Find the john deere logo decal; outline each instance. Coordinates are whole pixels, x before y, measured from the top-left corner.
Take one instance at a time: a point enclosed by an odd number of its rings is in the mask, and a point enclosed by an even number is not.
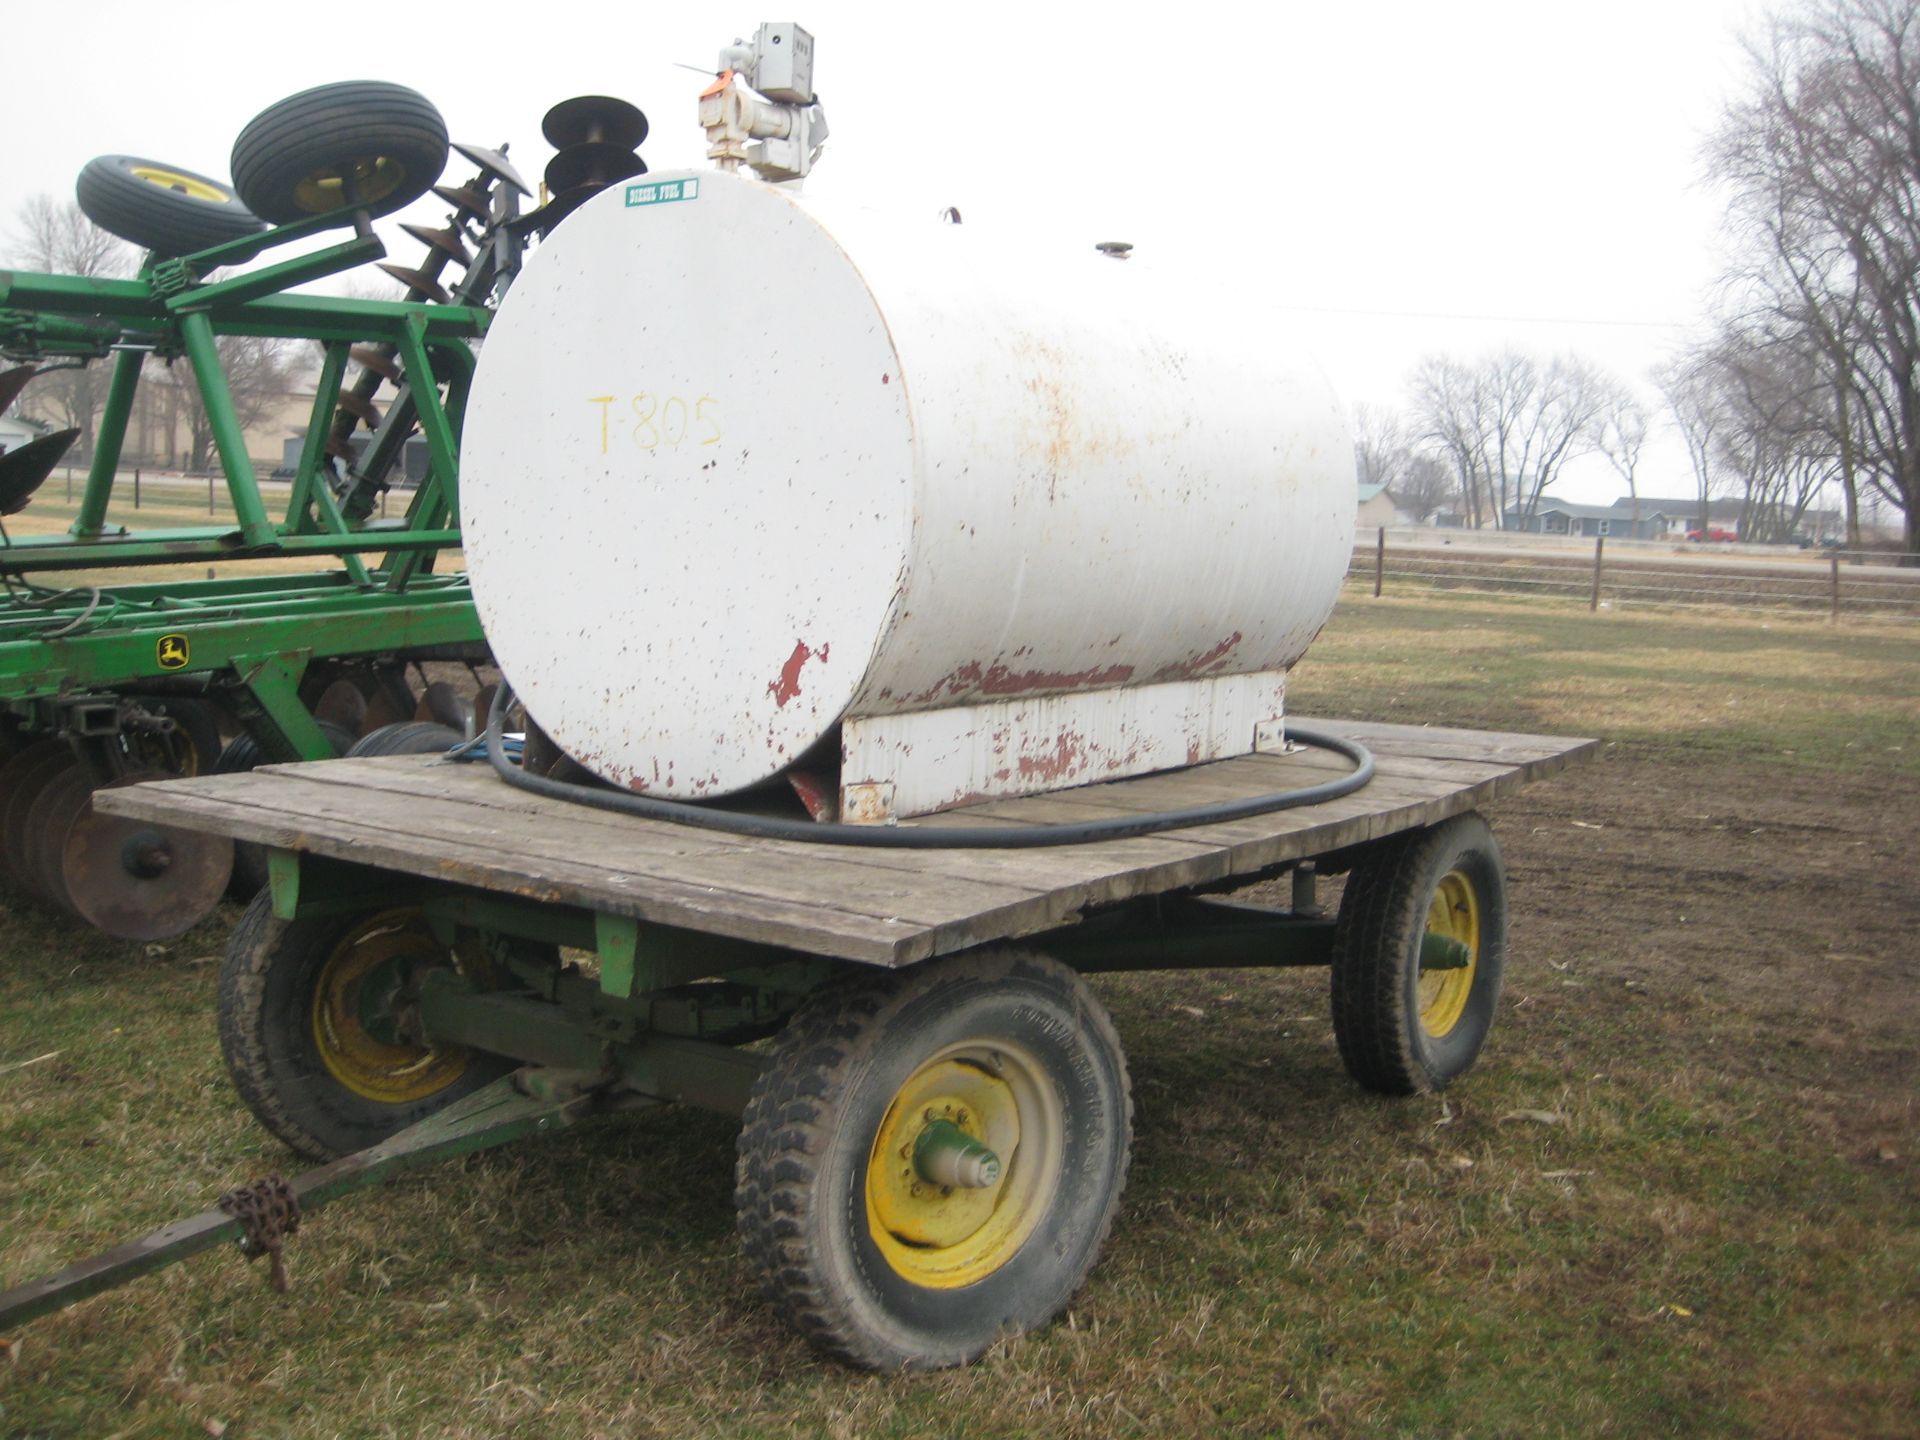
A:
[[[174,633],[159,637],[156,647],[157,664],[164,670],[178,670],[186,667],[190,661],[190,638],[184,634]]]

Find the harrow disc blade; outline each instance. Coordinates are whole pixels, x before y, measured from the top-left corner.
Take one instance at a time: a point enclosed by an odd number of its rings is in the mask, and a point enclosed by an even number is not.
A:
[[[636,149],[646,138],[649,128],[648,120],[639,108],[620,98],[595,95],[583,95],[560,101],[548,111],[542,120],[542,134],[556,150],[590,142],[606,142],[630,150]]]
[[[346,678],[329,683],[312,706],[312,712],[316,720],[330,722],[356,736],[363,733],[368,711],[368,700],[356,684]]]
[[[37,367],[31,364],[25,364],[0,372],[0,414],[4,414],[14,403],[27,385],[38,373]]]
[[[376,267],[401,282],[419,295],[441,304],[452,304],[452,297],[437,280],[421,271],[389,262],[382,262]]]
[[[584,185],[603,187],[647,172],[646,163],[630,149],[604,142],[586,142],[561,151],[547,165],[544,177],[550,192],[557,195]]]
[[[377,429],[381,419],[381,412],[371,399],[349,386],[341,391],[336,401],[337,407],[356,417],[370,429]]]
[[[48,477],[80,434],[78,428],[70,428],[41,437],[0,456],[0,515],[12,515],[23,509],[37,489]]]
[[[475,184],[470,183],[457,188],[443,185],[436,185],[431,189],[435,195],[455,208],[462,218],[470,218],[484,223],[489,216],[490,202],[487,193]]]
[[[88,768],[77,764],[61,772],[41,792],[29,811],[25,826],[28,880],[36,893],[70,911],[74,908],[66,886],[62,859],[67,833],[79,814],[89,806],[93,784]]]
[[[454,687],[443,681],[435,681],[429,684],[415,712],[414,719],[423,721],[430,720],[460,731],[464,734],[471,734],[472,704],[460,696]]]
[[[36,893],[28,849],[28,815],[35,801],[50,783],[79,764],[71,748],[64,741],[48,738],[31,744],[0,767],[0,875],[17,888]]]
[[[355,346],[350,348],[350,360],[395,385],[402,383],[403,371],[390,353],[382,347],[372,346]]]
[[[68,829],[62,857],[66,888],[74,910],[91,924],[120,939],[147,941],[168,939],[185,932],[211,912],[225,892],[233,865],[234,848],[232,840],[146,821],[98,813],[89,803]],[[174,778],[162,770],[135,771],[111,783],[110,788]]]
[[[401,228],[415,238],[447,255],[462,266],[470,265],[472,257],[457,228],[451,226],[439,229],[403,222]]]
[[[452,149],[472,163],[485,174],[526,196],[531,194],[530,189],[502,151],[458,142],[453,142]]]

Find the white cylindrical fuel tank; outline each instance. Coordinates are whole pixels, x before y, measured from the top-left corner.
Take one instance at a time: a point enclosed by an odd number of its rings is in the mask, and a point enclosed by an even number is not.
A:
[[[1256,275],[1238,303],[1191,303],[1182,275],[1204,272],[1208,256],[1116,259],[1087,246],[1045,249],[968,226],[890,217],[716,172],[686,172],[615,185],[570,216],[529,259],[484,342],[462,441],[462,526],[479,612],[496,657],[537,721],[576,759],[620,786],[684,798],[728,794],[778,774],[850,718],[1287,668],[1328,618],[1352,552],[1356,472],[1350,435],[1331,391],[1258,307]]]

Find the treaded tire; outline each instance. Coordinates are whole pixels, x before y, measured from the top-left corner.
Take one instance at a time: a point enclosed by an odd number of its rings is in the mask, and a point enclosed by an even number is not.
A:
[[[1382,1094],[1401,1096],[1443,1089],[1473,1066],[1493,1022],[1503,978],[1507,925],[1504,869],[1496,840],[1479,814],[1468,813],[1374,847],[1349,875],[1336,923],[1332,967],[1332,1014],[1339,1051],[1348,1073],[1364,1087]],[[1437,993],[1422,1008],[1422,947],[1439,905],[1457,911],[1458,906],[1435,901],[1444,884],[1456,901],[1469,888],[1477,940],[1469,973],[1428,970],[1434,989],[1462,985],[1449,1002]]]
[[[376,916],[366,912],[283,921],[273,916],[270,894],[263,892],[251,903],[232,936],[218,986],[218,1018],[221,1049],[228,1073],[241,1099],[267,1129],[304,1157],[326,1161],[367,1147],[465,1097],[515,1068],[513,1060],[466,1051],[464,1069],[449,1083],[430,1094],[391,1104],[355,1092],[330,1069],[316,1033],[316,994],[341,945]]]
[[[849,979],[815,995],[781,1032],[747,1107],[738,1149],[735,1201],[738,1230],[763,1294],[815,1347],[849,1364],[870,1369],[933,1368],[967,1363],[1001,1337],[1043,1327],[1065,1308],[1091,1269],[1116,1214],[1129,1159],[1132,1111],[1125,1059],[1109,1018],[1072,969],[1032,952],[1002,948]],[[876,1170],[897,1163],[878,1144],[912,1082],[958,1045],[1016,1052],[1053,1089],[1051,1141],[1023,1110],[1023,1136],[997,1185],[1035,1184],[1043,1197],[1010,1233],[1007,1254],[969,1284],[919,1283],[885,1255],[875,1229],[871,1188]],[[1019,1192],[1009,1187],[995,1195],[996,1207]],[[1022,1159],[1039,1162],[1020,1180]]]
[[[341,223],[348,223],[356,207],[378,217],[402,208],[425,193],[438,180],[448,158],[448,134],[440,113],[426,98],[408,87],[385,81],[343,81],[308,89],[268,107],[247,124],[235,141],[230,161],[236,190],[255,213],[279,225],[337,212]],[[353,174],[361,197],[357,205],[346,192],[342,177]]]
[[[233,872],[229,884],[229,894],[237,899],[248,900],[261,891],[268,881],[267,847],[251,841],[236,840]],[[243,732],[227,743],[213,764],[212,774],[225,774],[251,771],[263,762],[262,750],[253,735]],[[337,756],[345,756],[355,743],[353,735],[338,725],[325,720],[317,722],[319,729],[332,745]]]
[[[76,201],[90,220],[111,233],[166,258],[187,254],[249,236],[266,228],[265,223],[240,201],[232,184],[160,162],[124,155],[102,155],[86,163],[76,180]]]
[[[437,753],[443,753],[464,743],[467,738],[461,731],[437,722],[421,721],[402,721],[380,727],[364,735],[346,752],[349,757],[369,757]]]

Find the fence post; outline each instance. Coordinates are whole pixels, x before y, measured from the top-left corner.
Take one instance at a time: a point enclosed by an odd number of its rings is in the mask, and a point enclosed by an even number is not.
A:
[[[1590,612],[1597,612],[1601,589],[1602,575],[1602,560],[1605,536],[1597,536],[1594,558],[1590,599]]]
[[[209,517],[215,513],[215,481],[213,475],[209,473],[207,482],[208,490],[207,503]]]
[[[1373,596],[1378,599],[1382,593],[1384,570],[1385,544],[1385,529],[1382,525],[1377,532],[1377,536]]]
[[[73,497],[72,493],[73,477],[73,471],[71,466],[67,466],[65,474],[66,494],[66,501],[71,502]]]
[[[141,497],[141,468],[136,467],[134,477],[133,498],[133,505],[136,510],[140,509]]]
[[[1830,623],[1838,624],[1840,612],[1840,591],[1839,558],[1838,554],[1830,554]]]

